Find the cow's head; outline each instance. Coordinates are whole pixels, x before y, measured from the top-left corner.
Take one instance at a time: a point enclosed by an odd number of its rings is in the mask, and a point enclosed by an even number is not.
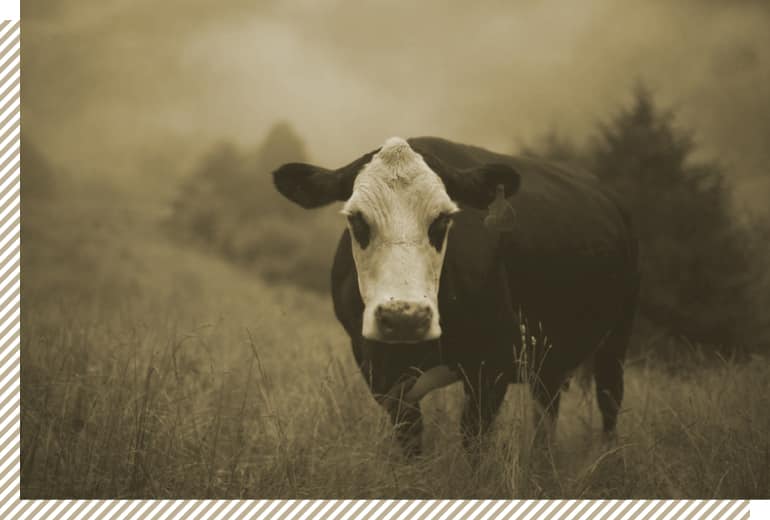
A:
[[[393,343],[414,342],[436,339],[441,335],[438,311],[438,285],[453,214],[460,210],[455,201],[480,209],[486,208],[494,198],[498,185],[504,185],[507,196],[518,190],[519,176],[509,166],[494,164],[468,170],[455,170],[431,155],[416,153],[404,139],[390,138],[381,148],[335,171],[300,163],[286,164],[273,173],[275,185],[285,197],[306,208],[314,208],[336,201],[345,201],[342,212],[348,221],[360,292],[365,305],[362,334],[367,339]]]

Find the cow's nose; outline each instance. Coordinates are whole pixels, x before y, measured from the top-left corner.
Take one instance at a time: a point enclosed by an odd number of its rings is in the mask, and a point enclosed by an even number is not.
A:
[[[418,341],[424,339],[430,327],[433,313],[431,308],[427,304],[415,302],[401,301],[393,301],[376,306],[375,315],[381,338],[385,341],[399,342]]]

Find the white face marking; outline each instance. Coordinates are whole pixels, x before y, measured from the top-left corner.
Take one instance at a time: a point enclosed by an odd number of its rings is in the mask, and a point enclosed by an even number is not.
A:
[[[390,138],[357,176],[352,195],[342,210],[350,219],[354,258],[357,270],[359,287],[365,306],[362,333],[365,338],[390,342],[413,342],[439,338],[441,333],[437,303],[439,279],[445,253],[449,226],[439,227],[443,233],[440,250],[430,243],[429,230],[438,217],[444,218],[458,211],[458,207],[450,199],[440,178],[402,138]],[[362,244],[355,238],[354,219],[363,219],[363,225],[368,231],[368,243]]]

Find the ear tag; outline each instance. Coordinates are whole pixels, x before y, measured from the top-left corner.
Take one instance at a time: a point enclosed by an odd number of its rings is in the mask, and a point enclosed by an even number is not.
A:
[[[484,220],[485,227],[500,232],[509,232],[514,230],[516,218],[516,213],[514,209],[510,204],[505,197],[505,190],[503,184],[498,184],[496,188],[496,193],[494,199],[488,208],[488,214]]]

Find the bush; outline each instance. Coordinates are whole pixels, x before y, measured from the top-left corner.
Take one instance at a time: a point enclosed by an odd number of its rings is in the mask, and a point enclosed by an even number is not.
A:
[[[200,164],[180,188],[167,224],[173,235],[212,251],[235,263],[255,271],[268,281],[290,283],[321,292],[329,290],[329,272],[334,249],[342,224],[331,208],[318,210],[312,215],[281,197],[272,185],[271,171],[286,162],[307,161],[304,144],[287,123],[278,123],[271,130],[262,143],[251,152],[244,153],[231,144],[220,144],[201,160]]]

